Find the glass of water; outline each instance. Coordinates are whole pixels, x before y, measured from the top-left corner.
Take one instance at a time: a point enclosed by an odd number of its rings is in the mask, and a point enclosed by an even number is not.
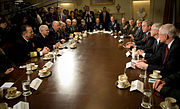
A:
[[[152,91],[149,89],[144,89],[142,100],[141,105],[142,107],[150,109],[152,105],[151,102]]]
[[[23,92],[23,96],[28,96],[32,94],[32,93],[30,89],[30,81],[29,80],[25,80],[23,81],[22,82],[22,86]]]
[[[0,87],[0,100],[3,99],[3,88]]]

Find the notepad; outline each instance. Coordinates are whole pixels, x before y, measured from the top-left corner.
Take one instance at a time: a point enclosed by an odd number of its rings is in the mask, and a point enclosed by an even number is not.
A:
[[[130,91],[138,90],[139,91],[143,93],[144,87],[144,83],[138,80],[133,81],[131,82],[131,86]]]
[[[48,61],[44,66],[44,67],[51,68],[53,64],[51,61]]]
[[[36,78],[31,82],[30,87],[36,90],[37,90],[42,82],[42,80],[38,78]]]
[[[10,88],[14,83],[12,82],[5,82],[1,87],[1,88],[6,89]]]
[[[13,106],[13,109],[29,109],[29,104],[30,103],[21,101],[19,102]]]

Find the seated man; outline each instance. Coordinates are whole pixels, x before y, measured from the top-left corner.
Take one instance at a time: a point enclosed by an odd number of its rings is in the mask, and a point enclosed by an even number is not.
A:
[[[114,32],[119,32],[119,25],[115,20],[113,16],[111,16],[109,25],[109,29],[107,29],[111,31],[112,30]]]
[[[158,36],[159,29],[161,26],[161,24],[160,23],[156,23],[152,25],[150,33],[151,33],[151,37],[154,38],[155,38],[154,44],[150,47],[148,48],[143,49],[145,50],[141,50],[141,49],[137,51],[138,54],[142,56],[146,59],[150,58],[154,56],[156,56],[154,55],[158,52],[159,48],[164,44],[162,43],[160,43],[159,34]]]
[[[153,85],[153,89],[155,90],[164,96],[171,97],[175,98],[177,101],[178,105],[180,105],[180,88],[178,84],[179,82],[180,84],[180,71],[176,72],[178,73],[173,73],[167,77],[162,79],[163,80],[156,80],[154,84]]]
[[[47,47],[44,47],[38,54],[37,51],[36,52],[35,47],[31,39],[34,37],[34,33],[32,27],[27,25],[23,25],[21,28],[21,38],[20,36],[18,40],[16,40],[14,47],[15,47],[14,51],[15,50],[11,57],[13,58],[11,59],[18,63],[20,62],[24,62],[28,60],[31,56],[30,54],[33,52],[38,55],[42,56],[44,54],[48,53],[48,51],[49,51]]]
[[[78,32],[77,20],[75,19],[73,19],[72,22],[72,29],[71,33]]]
[[[72,20],[68,19],[66,21],[66,30],[65,28],[66,32],[68,32],[70,34],[72,30],[71,21]]]
[[[14,71],[14,68],[12,63],[6,56],[2,49],[0,47],[0,79],[1,79],[13,71]]]
[[[100,22],[99,18],[96,18],[96,23],[94,23],[93,28],[93,29],[98,30],[102,30],[103,28],[103,24],[101,23]]]
[[[60,33],[58,32],[60,28],[60,22],[56,21],[53,21],[52,26],[50,29],[49,36],[47,36],[47,38],[51,43],[51,45],[54,45],[60,41],[61,37],[60,38]]]
[[[147,69],[148,72],[152,72],[154,70],[160,70],[163,77],[166,77],[170,75],[170,72],[175,72],[180,71],[180,52],[180,40],[176,35],[176,29],[174,25],[172,24],[166,24],[160,27],[159,32],[160,42],[165,43],[163,47],[158,51],[157,55],[149,59],[147,59],[147,63],[146,63],[142,61],[138,61],[136,64],[137,67],[140,68]]]
[[[82,32],[87,30],[87,26],[85,20],[83,19],[82,18],[81,23],[78,28],[79,28],[79,31]]]
[[[124,17],[123,17],[120,24],[120,29],[119,34],[122,35],[127,35],[127,31],[128,23]]]
[[[132,17],[129,21],[129,24],[127,28],[127,35],[134,34],[137,29],[136,24],[135,26],[134,19]]]
[[[139,41],[133,42],[127,42],[126,45],[127,48],[134,47],[136,47],[138,49],[143,49],[144,50],[146,48],[150,48],[153,44],[155,39],[150,36],[151,22],[147,20],[143,21],[142,25],[142,29],[144,33],[143,35],[143,39]]]
[[[136,25],[137,29],[134,34],[131,34],[131,38],[135,41],[137,41],[142,40],[143,36],[142,38],[143,34],[142,27],[142,20],[138,19],[136,22]]]
[[[65,31],[66,25],[64,22],[61,22],[60,25],[60,30],[58,31],[60,34],[60,38],[61,36],[60,41],[62,43],[64,43],[69,40],[69,33]]]
[[[48,50],[49,52],[49,48],[51,50],[54,50],[52,49],[58,46],[58,44],[57,42],[54,46],[54,42],[53,44],[47,37],[49,36],[49,29],[47,25],[41,25],[39,28],[39,32],[33,39],[34,43],[36,48],[38,48],[42,50],[42,48],[46,47]]]

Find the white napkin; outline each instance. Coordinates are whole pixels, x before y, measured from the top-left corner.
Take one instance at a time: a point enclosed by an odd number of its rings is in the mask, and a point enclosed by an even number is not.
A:
[[[143,93],[144,85],[144,83],[138,80],[133,81],[131,82],[131,86],[130,91],[138,90],[139,91]]]
[[[124,38],[124,36],[120,36],[120,38]]]
[[[38,78],[36,78],[31,82],[30,87],[36,90],[37,90],[42,82],[42,80]]]
[[[121,38],[118,42],[120,43],[124,41],[122,40]]]
[[[13,109],[29,109],[29,104],[30,103],[21,101],[19,102],[13,106]]]
[[[44,66],[44,67],[51,68],[53,64],[51,61],[48,61]]]
[[[130,51],[126,52],[126,57],[129,57],[130,56],[130,52],[128,52]]]
[[[135,64],[131,62],[127,62],[129,63],[126,63],[126,68],[131,68],[135,69]]]
[[[1,87],[1,88],[6,89],[10,88],[14,83],[12,82],[5,82]]]

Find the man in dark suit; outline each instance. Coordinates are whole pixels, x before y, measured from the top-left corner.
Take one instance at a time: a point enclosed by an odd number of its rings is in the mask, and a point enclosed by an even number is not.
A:
[[[131,34],[131,38],[135,41],[137,41],[142,40],[143,36],[142,38],[143,34],[142,27],[142,20],[138,19],[136,22],[136,26],[137,28],[134,34]]]
[[[121,19],[120,28],[119,34],[122,35],[127,35],[127,31],[128,23],[124,17]]]
[[[31,53],[34,52],[35,54],[33,55],[34,57],[36,53],[36,56],[38,55],[42,56],[44,54],[48,53],[48,50],[45,46],[41,52],[37,52],[35,49],[35,46],[31,39],[34,37],[34,33],[32,27],[27,25],[23,25],[21,28],[21,38],[20,36],[18,40],[16,40],[15,45],[14,54],[12,54],[12,59],[13,61],[18,63],[20,62],[24,62],[28,60],[31,56]]]
[[[111,18],[111,20],[109,24],[109,26],[108,30],[110,30],[111,32],[111,30],[115,32],[115,31],[118,32],[119,32],[120,28],[119,29],[119,25],[115,20],[113,16],[111,16],[110,20]]]
[[[39,33],[33,38],[33,42],[34,42],[36,48],[40,50],[36,50],[38,51],[41,50],[45,47],[48,47],[46,48],[51,50],[55,47],[52,47],[56,45],[52,45],[54,44],[49,40],[48,40],[47,36],[48,38],[49,33],[49,29],[47,25],[41,25],[39,28]]]
[[[106,29],[104,30],[108,30],[108,25],[110,21],[110,15],[108,11],[107,13],[106,7],[103,7],[103,11],[101,12],[99,17],[100,21],[103,25],[103,27]]]
[[[138,54],[142,56],[146,59],[150,58],[154,56],[155,56],[155,55],[158,51],[161,46],[162,48],[163,43],[160,42],[159,35],[158,36],[159,28],[163,25],[159,23],[154,23],[151,28],[150,34],[151,32],[151,37],[154,37],[156,39],[151,47],[147,48],[144,48],[144,50],[140,49],[137,51]]]
[[[161,27],[159,31],[160,42],[165,43],[161,50],[159,50],[158,54],[154,57],[149,59],[148,58],[146,63],[142,61],[138,61],[136,65],[139,68],[147,69],[148,72],[152,72],[154,70],[160,70],[163,77],[166,77],[170,75],[170,72],[175,72],[180,71],[180,56],[180,40],[176,35],[176,29],[174,25],[172,24],[166,24],[162,26]]]
[[[135,26],[134,19],[132,17],[130,20],[129,18],[129,23],[127,29],[127,35],[129,35],[134,34],[137,29],[136,24]]]
[[[69,33],[71,33],[72,30],[71,21],[72,20],[68,19],[66,21],[66,31]]]
[[[63,22],[61,22],[60,25],[60,30],[58,31],[60,34],[60,38],[61,36],[60,41],[62,43],[64,43],[69,40],[69,38],[70,32],[69,34],[66,30],[65,32],[66,24]]]
[[[102,30],[103,28],[103,24],[101,23],[100,22],[99,18],[96,18],[96,23],[94,23],[93,28],[93,29],[98,30]]]
[[[93,11],[90,11],[89,6],[86,6],[85,11],[83,14],[84,18],[84,19],[86,22],[88,30],[93,31],[92,25],[94,24],[95,20],[95,16]]]
[[[138,49],[143,49],[151,47],[153,44],[155,39],[152,37],[151,38],[150,31],[152,23],[150,21],[146,20],[144,21],[143,21],[142,25],[143,35],[143,39],[139,41],[133,42],[127,42],[126,45],[127,48],[134,47],[136,47]]]
[[[4,75],[7,75],[13,71],[14,71],[14,68],[12,63],[6,56],[2,49],[0,47],[0,80],[4,77],[6,76]]]
[[[54,45],[59,42],[61,38],[60,37],[60,33],[58,32],[60,28],[60,22],[56,21],[53,21],[52,26],[50,29],[49,36],[47,36],[47,38],[50,42],[51,40],[52,45]]]
[[[80,32],[87,31],[87,27],[86,23],[84,19],[83,20],[82,18],[81,23],[78,28]]]
[[[176,99],[177,100],[177,104],[180,105],[180,86],[177,84],[180,83],[180,71],[176,72],[178,73],[173,73],[167,77],[162,79],[163,80],[156,80],[154,84],[153,85],[153,89],[160,93],[162,95],[168,97],[172,97]]]

